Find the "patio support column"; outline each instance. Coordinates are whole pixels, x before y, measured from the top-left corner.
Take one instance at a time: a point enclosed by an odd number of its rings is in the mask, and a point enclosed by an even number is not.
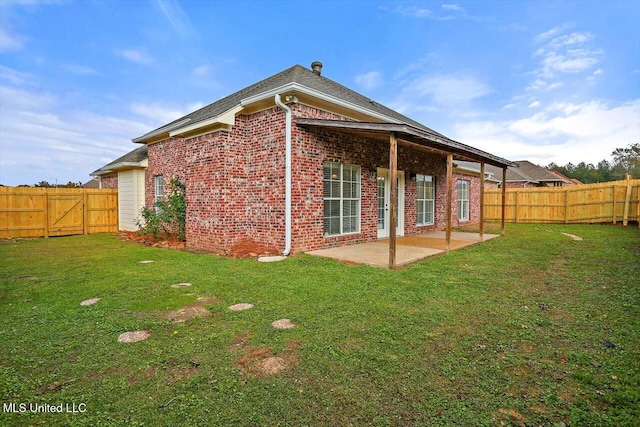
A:
[[[397,185],[397,152],[398,150],[397,137],[395,132],[390,132],[390,157],[389,161],[390,181],[390,193],[389,236],[389,268],[392,269],[396,267],[396,227],[397,215],[396,211],[397,207],[397,194],[398,190]]]
[[[446,214],[446,229],[445,233],[446,237],[446,249],[447,253],[450,249],[451,237],[452,213],[452,195],[453,173],[453,154],[447,154],[446,179],[446,207],[447,205]]]
[[[501,206],[501,235],[505,236],[505,227],[506,205],[506,186],[507,168],[504,166],[502,174],[502,190],[501,201],[502,199]]]
[[[480,205],[479,222],[480,220],[479,229],[479,238],[480,242],[484,241],[484,211],[485,205],[484,198],[485,176],[485,163],[481,161],[480,178]]]

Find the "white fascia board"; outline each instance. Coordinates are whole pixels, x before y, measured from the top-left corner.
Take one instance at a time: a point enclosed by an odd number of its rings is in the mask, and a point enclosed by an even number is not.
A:
[[[169,135],[171,137],[198,130],[200,128],[220,123],[221,124],[225,124],[231,126],[235,125],[235,118],[236,114],[243,110],[245,106],[238,105],[215,117],[210,118],[199,122],[194,123],[188,126],[178,128],[170,132]]]
[[[332,96],[326,94],[297,83],[291,83],[251,97],[241,100],[241,105],[245,106],[257,102],[270,98],[273,98],[276,94],[280,94],[292,91],[303,93],[316,98],[333,103],[357,112],[391,123],[403,123],[396,119],[373,111],[368,109]]]
[[[172,129],[178,126],[180,126],[190,121],[192,119],[188,118],[175,123],[171,126],[164,126],[154,131],[148,133],[140,137],[133,139],[132,142],[137,143],[144,143],[146,139],[169,132],[171,128]]]

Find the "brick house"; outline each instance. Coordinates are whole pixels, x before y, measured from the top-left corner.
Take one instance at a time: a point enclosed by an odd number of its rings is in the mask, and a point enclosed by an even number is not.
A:
[[[513,164],[509,161],[452,140],[321,75],[322,63],[314,62],[311,70],[296,65],[139,137],[132,141],[148,145],[145,197],[148,207],[164,192],[164,183],[176,176],[186,185],[187,207],[187,247],[216,251],[224,249],[245,238],[282,250],[286,254],[389,238],[395,246],[395,237],[445,229],[453,225],[478,223],[481,216],[480,188],[484,180],[479,174],[453,167],[453,159],[487,163],[502,169]]]

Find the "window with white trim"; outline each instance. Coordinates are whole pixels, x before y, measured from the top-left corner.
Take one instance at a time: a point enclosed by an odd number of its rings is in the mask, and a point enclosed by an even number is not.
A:
[[[457,199],[458,221],[469,221],[469,209],[470,187],[470,182],[465,180],[457,180]]]
[[[417,225],[434,225],[435,189],[433,176],[417,174],[416,179],[417,194],[416,198],[417,210]]]
[[[359,166],[342,164],[333,162],[325,162],[323,166],[324,200],[324,234],[328,236],[352,233],[360,232],[360,212],[361,172]]]
[[[163,175],[158,175],[154,177],[154,184],[155,194],[154,201],[156,212],[159,212],[160,208],[157,206],[157,202],[160,201],[164,200],[164,180]]]

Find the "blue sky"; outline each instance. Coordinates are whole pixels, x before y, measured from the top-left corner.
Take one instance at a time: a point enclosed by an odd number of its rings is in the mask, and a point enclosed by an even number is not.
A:
[[[457,140],[512,160],[528,160],[540,164],[608,160],[613,149],[640,142],[640,1],[475,1],[453,2],[418,1],[402,2],[378,1],[254,1],[132,0],[126,1],[0,0],[0,183],[6,185],[87,181],[91,172],[136,147],[130,139],[298,63],[307,67],[316,59],[324,63],[322,74]]]

